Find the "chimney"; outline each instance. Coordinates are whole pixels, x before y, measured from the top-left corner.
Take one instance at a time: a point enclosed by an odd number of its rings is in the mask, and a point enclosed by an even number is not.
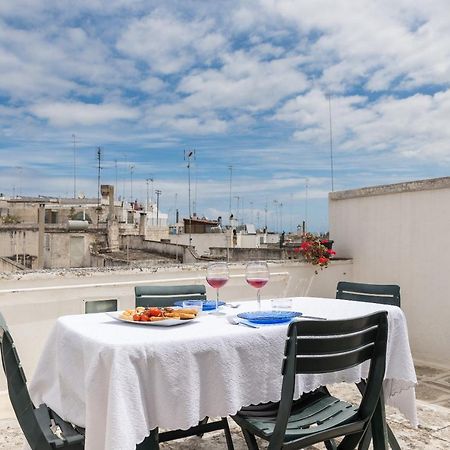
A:
[[[108,219],[110,221],[115,219],[114,202],[114,186],[112,185],[101,185],[101,193],[102,197],[108,198],[109,202],[109,206]]]
[[[145,212],[140,212],[139,225],[139,235],[145,237],[146,225],[146,221],[147,213]]]

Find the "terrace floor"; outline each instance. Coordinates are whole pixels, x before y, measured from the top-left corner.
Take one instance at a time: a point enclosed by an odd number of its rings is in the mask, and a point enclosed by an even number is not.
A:
[[[418,379],[418,385],[416,389],[418,415],[420,424],[417,429],[412,428],[404,417],[395,409],[387,407],[387,416],[388,422],[397,438],[402,449],[429,450],[450,450],[450,369],[445,370],[420,365],[416,365],[416,371]],[[161,444],[161,449],[168,450],[189,450],[193,449],[206,450],[215,450],[226,449],[223,433],[217,432],[207,434],[201,439],[194,437],[168,443]],[[8,450],[21,449],[24,443],[24,439],[16,420],[0,420],[0,450]],[[335,393],[350,400],[358,395],[356,389],[349,385],[341,385],[330,390]],[[235,450],[245,450],[246,446],[238,427],[230,419]],[[310,450],[325,449],[323,445],[310,446]],[[267,447],[262,443],[261,450]]]

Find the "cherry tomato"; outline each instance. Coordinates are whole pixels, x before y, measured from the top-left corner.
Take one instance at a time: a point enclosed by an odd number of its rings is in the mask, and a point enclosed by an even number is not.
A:
[[[140,319],[140,321],[147,322],[145,321],[149,321],[149,317],[147,315],[143,314]]]
[[[134,314],[133,316],[133,320],[135,321],[139,321],[141,320],[141,316],[138,314]]]
[[[162,316],[162,311],[160,309],[156,308],[150,308],[148,311],[149,316],[152,317],[158,317]]]

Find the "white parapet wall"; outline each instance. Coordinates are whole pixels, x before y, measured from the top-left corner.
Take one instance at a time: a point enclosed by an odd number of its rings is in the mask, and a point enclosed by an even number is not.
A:
[[[384,284],[399,284],[401,288],[401,306],[407,317],[411,348],[415,359],[427,363],[450,367],[450,275],[447,251],[450,247],[450,177],[331,193],[329,199],[330,238],[334,240],[334,247],[340,256],[353,258],[353,281]]]
[[[84,302],[105,299],[118,299],[118,309],[131,308],[134,304],[134,287],[138,285],[153,284],[206,284],[208,299],[215,298],[215,291],[207,285],[205,278],[207,263],[200,264],[167,266],[162,268],[146,268],[130,270],[90,270],[86,269],[20,274],[4,274],[0,278],[0,311],[5,317],[14,339],[27,377],[31,377],[51,328],[59,316],[73,314],[80,314],[84,312]],[[339,280],[352,278],[352,261],[333,261],[327,269],[321,271],[316,275],[313,268],[310,264],[295,262],[277,262],[269,263],[271,277],[269,282],[261,291],[262,298],[268,298],[300,296],[334,297],[336,284]],[[246,301],[255,299],[256,291],[245,282],[245,264],[232,263],[230,267],[230,281],[220,290],[221,298],[227,301]],[[0,370],[0,419],[14,416],[7,395],[3,371]]]

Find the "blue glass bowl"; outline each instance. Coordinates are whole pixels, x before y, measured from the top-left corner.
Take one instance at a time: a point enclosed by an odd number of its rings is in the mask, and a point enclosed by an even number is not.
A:
[[[237,314],[237,317],[246,320],[250,322],[261,324],[270,324],[290,322],[294,318],[302,315],[302,312],[290,311],[283,311],[273,310],[271,311],[257,311],[245,312]]]
[[[203,302],[203,306],[202,310],[205,311],[210,311],[216,309],[216,301],[214,300],[204,300]],[[183,305],[183,301],[178,301],[174,302],[175,307],[176,306],[178,306],[182,307]],[[219,301],[218,304],[219,307],[225,305],[225,302],[221,301]]]

